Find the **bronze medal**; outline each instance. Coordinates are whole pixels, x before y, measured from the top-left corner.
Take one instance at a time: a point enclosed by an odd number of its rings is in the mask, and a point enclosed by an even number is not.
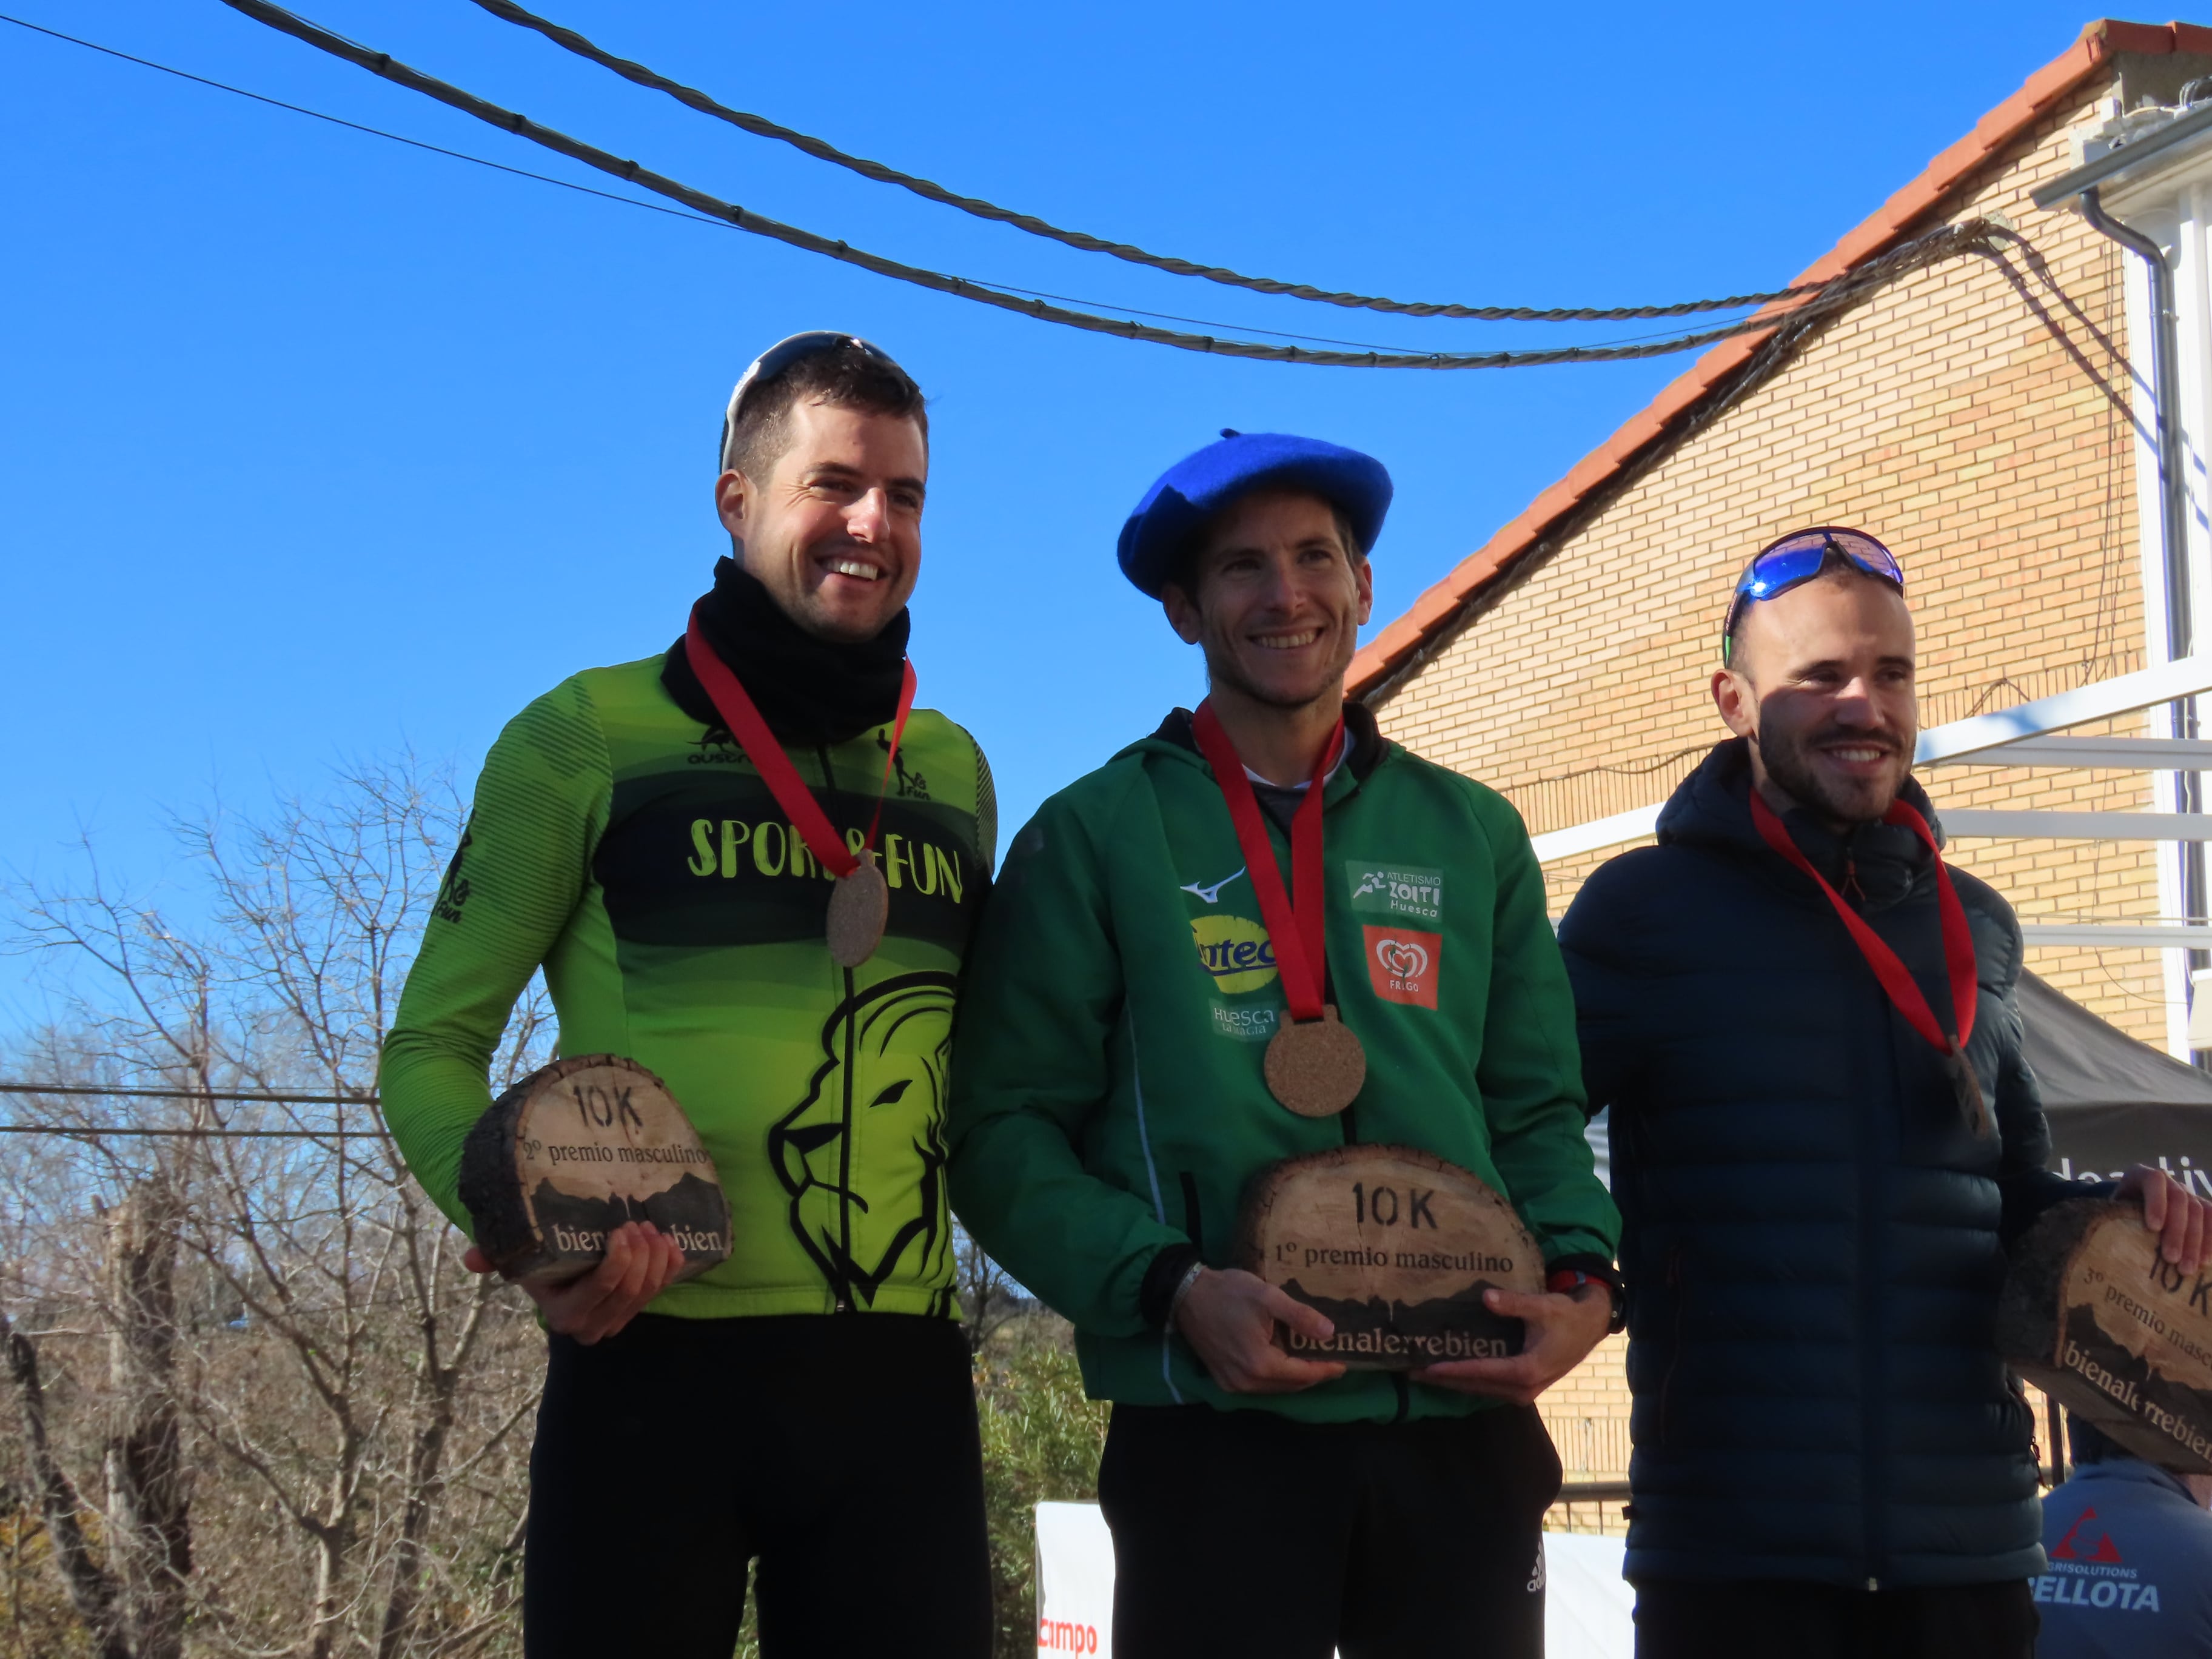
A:
[[[1314,1118],[1332,1116],[1349,1108],[1365,1081],[1366,1062],[1359,1038],[1341,1023],[1335,1005],[1327,1005],[1318,1019],[1296,1022],[1285,1013],[1265,1050],[1263,1067],[1267,1087],[1280,1104],[1299,1115]]]
[[[1342,1112],[1355,1100],[1366,1078],[1366,1061],[1358,1037],[1341,1023],[1337,1006],[1324,1002],[1328,988],[1322,866],[1324,790],[1343,750],[1346,732],[1340,717],[1319,757],[1289,829],[1295,902],[1286,888],[1243,763],[1208,703],[1201,703],[1192,720],[1193,738],[1207,761],[1224,798],[1259,903],[1287,1005],[1263,1055],[1263,1080],[1277,1103],[1302,1117],[1323,1118]]]
[[[889,889],[872,848],[863,852],[855,868],[837,878],[831,890],[826,921],[826,943],[832,959],[843,969],[855,969],[866,963],[881,943],[888,923]]]
[[[866,963],[883,940],[889,921],[888,886],[873,849],[882,816],[884,800],[916,691],[916,678],[910,662],[903,665],[896,715],[887,743],[874,819],[857,847],[848,845],[799,775],[735,674],[716,655],[702,633],[696,607],[684,645],[686,659],[735,739],[790,821],[793,835],[835,880],[828,902],[825,927],[827,950],[836,965],[848,970]]]
[[[1812,881],[1827,901],[1899,1015],[1936,1051],[1966,1125],[1977,1138],[1995,1133],[1978,1076],[1964,1049],[1976,1023],[1979,973],[1971,928],[1934,831],[1917,809],[1901,798],[1894,799],[1881,821],[1909,829],[1928,850],[1935,874],[1946,973],[1953,1006],[1952,1034],[1946,1034],[1920,987],[1895,951],[1841,896],[1796,844],[1784,823],[1756,789],[1749,796],[1750,812],[1755,829],[1770,849]]]
[[[1977,1136],[1989,1133],[1990,1123],[1986,1105],[1976,1073],[1970,1059],[1954,1042],[1949,1053],[1944,1057],[1945,1070],[1948,1072],[1964,1121]]]

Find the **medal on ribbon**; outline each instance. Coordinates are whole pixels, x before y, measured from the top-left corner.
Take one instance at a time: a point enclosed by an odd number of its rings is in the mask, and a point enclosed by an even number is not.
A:
[[[1954,1005],[1954,1035],[1945,1034],[1918,985],[1896,954],[1813,866],[1753,786],[1749,799],[1757,830],[1770,848],[1813,879],[1843,922],[1893,1006],[1923,1039],[1939,1053],[1963,1118],[1978,1136],[1990,1133],[1990,1117],[1976,1073],[1966,1051],[1977,1013],[1978,965],[1970,927],[1929,825],[1918,811],[1902,799],[1893,801],[1882,822],[1909,828],[1933,854],[1946,971]]]
[[[684,641],[690,666],[732,736],[757,771],[787,817],[817,860],[835,875],[824,930],[830,957],[842,968],[855,969],[868,960],[880,943],[888,923],[889,890],[874,851],[885,793],[918,684],[910,661],[903,665],[902,683],[873,817],[858,850],[848,847],[767,725],[741,683],[706,641],[695,607]]]
[[[1193,720],[1194,735],[1224,795],[1273,951],[1289,1011],[1266,1048],[1262,1071],[1270,1092],[1285,1108],[1309,1118],[1334,1115],[1349,1107],[1364,1083],[1366,1063],[1358,1037],[1341,1023],[1336,1006],[1324,1003],[1325,899],[1322,836],[1322,787],[1342,752],[1346,738],[1341,719],[1323,750],[1291,825],[1291,881],[1287,890],[1259,805],[1242,762],[1208,703],[1201,703]]]

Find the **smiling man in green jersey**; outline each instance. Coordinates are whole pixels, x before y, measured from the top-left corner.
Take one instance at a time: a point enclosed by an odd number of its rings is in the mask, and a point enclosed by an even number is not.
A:
[[[1541,1516],[1559,1488],[1559,1462],[1530,1403],[1607,1330],[1617,1218],[1584,1138],[1573,1008],[1527,832],[1499,795],[1387,742],[1344,690],[1391,484],[1372,458],[1301,437],[1231,434],[1171,469],[1143,500],[1121,535],[1121,568],[1205,657],[1210,696],[1049,800],[1014,840],[972,961],[957,1058],[951,1183],[957,1212],[996,1260],[1073,1322],[1087,1389],[1115,1404],[1097,1484],[1115,1548],[1115,1646],[1147,1659],[1241,1653],[1284,1659],[1534,1659],[1542,1652]],[[1326,1350],[1338,1334],[1322,1311],[1237,1267],[1240,1208],[1253,1177],[1287,1159],[1329,1159],[1356,1146],[1395,1146],[1458,1166],[1507,1197],[1546,1257],[1545,1293],[1487,1292],[1492,1314],[1527,1321],[1528,1346],[1515,1358],[1446,1360],[1406,1375],[1291,1355],[1273,1340],[1279,1326]]]
[[[782,341],[745,372],[726,414],[715,501],[732,550],[667,653],[574,675],[516,716],[493,746],[383,1055],[382,1098],[410,1166],[450,1218],[468,1227],[456,1190],[462,1139],[489,1103],[486,1068],[514,1002],[541,965],[559,1015],[562,1052],[625,1054],[663,1078],[696,1127],[731,1200],[733,1251],[723,1264],[678,1285],[674,1244],[634,1223],[614,1234],[601,1267],[570,1285],[530,1288],[551,1335],[533,1457],[523,1607],[530,1659],[626,1654],[728,1659],[756,1555],[760,1633],[768,1659],[872,1652],[882,1629],[852,1598],[896,1608],[914,1653],[980,1659],[989,1649],[989,1589],[976,1428],[966,1347],[957,1325],[945,1182],[946,1064],[958,975],[989,879],[997,825],[988,766],[964,730],[912,701],[907,602],[919,574],[928,448],[922,393],[887,355],[849,336],[817,332]],[[866,860],[879,869],[885,924],[834,955],[825,933],[837,871]]]

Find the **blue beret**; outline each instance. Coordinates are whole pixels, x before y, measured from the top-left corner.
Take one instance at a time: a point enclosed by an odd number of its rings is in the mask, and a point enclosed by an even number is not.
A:
[[[1221,440],[1180,460],[1156,481],[1126,521],[1117,543],[1120,568],[1137,587],[1158,599],[1181,550],[1214,513],[1243,494],[1263,486],[1302,488],[1331,502],[1347,516],[1364,553],[1378,539],[1394,491],[1382,464],[1366,454],[1313,439],[1279,434],[1242,434],[1225,428]]]

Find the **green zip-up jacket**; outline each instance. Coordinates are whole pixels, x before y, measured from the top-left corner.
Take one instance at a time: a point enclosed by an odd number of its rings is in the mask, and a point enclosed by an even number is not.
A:
[[[1613,1256],[1619,1218],[1587,1146],[1572,998],[1546,910],[1540,872],[1518,814],[1496,793],[1381,740],[1364,708],[1347,709],[1352,754],[1325,786],[1326,951],[1333,1000],[1366,1049],[1367,1080],[1352,1108],[1336,1119],[1302,1119],[1275,1102],[1262,1079],[1262,1051],[1285,1006],[1272,951],[1226,806],[1180,709],[1160,729],[1050,799],[1013,841],[971,957],[956,1046],[951,1190],[957,1215],[996,1261],[1077,1326],[1079,1354],[1091,1395],[1130,1404],[1204,1402],[1321,1422],[1462,1414],[1493,1402],[1368,1370],[1283,1396],[1231,1395],[1212,1384],[1184,1341],[1148,1321],[1144,1280],[1162,1252],[1194,1244],[1207,1264],[1231,1266],[1239,1202],[1248,1180],[1273,1161],[1358,1141],[1417,1146],[1459,1165],[1507,1194],[1547,1258]],[[1269,823],[1288,884],[1288,840]]]
[[[662,1077],[701,1134],[732,1205],[734,1250],[726,1262],[664,1293],[652,1310],[692,1317],[854,1310],[951,1315],[952,1267],[944,1182],[945,1079],[957,979],[986,891],[997,829],[990,772],[972,738],[938,713],[915,709],[898,750],[877,841],[890,892],[889,933],[860,969],[839,969],[823,942],[830,882],[738,746],[684,714],[662,685],[658,657],[574,675],[512,720],[492,748],[381,1058],[383,1108],[411,1170],[443,1212],[467,1230],[456,1188],[462,1139],[489,1105],[488,1067],[514,1005],[541,963],[559,1019],[561,1052],[622,1054]],[[888,747],[887,726],[837,745],[787,750],[833,822],[857,848],[875,811]]]

